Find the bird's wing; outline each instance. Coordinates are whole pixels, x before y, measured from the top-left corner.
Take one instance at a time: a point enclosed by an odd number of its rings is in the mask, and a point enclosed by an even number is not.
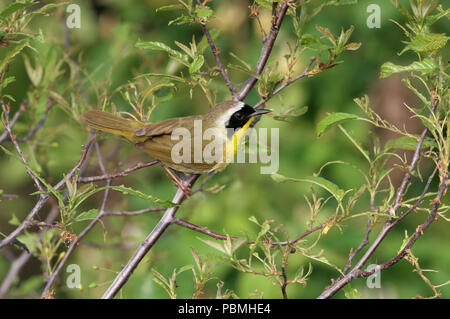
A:
[[[186,117],[169,119],[164,121],[149,124],[139,129],[134,132],[136,136],[141,137],[150,137],[150,138],[163,135],[168,135],[172,134],[173,130],[180,127],[184,127],[190,131],[192,130],[193,126],[194,120],[200,120],[203,118],[200,116],[190,116]]]

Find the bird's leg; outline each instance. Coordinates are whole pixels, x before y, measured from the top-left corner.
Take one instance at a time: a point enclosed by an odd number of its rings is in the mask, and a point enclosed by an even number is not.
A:
[[[178,177],[166,166],[162,164],[162,166],[172,180],[183,192],[187,198],[187,199],[191,199],[190,198],[191,189],[183,184],[183,181],[180,181],[179,177],[181,177],[182,180],[184,176],[185,177],[184,173],[174,171],[177,173],[180,173],[184,175]]]

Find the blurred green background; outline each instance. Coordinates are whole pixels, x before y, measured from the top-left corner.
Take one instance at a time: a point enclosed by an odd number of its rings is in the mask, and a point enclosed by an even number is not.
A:
[[[409,115],[401,105],[403,101],[416,101],[397,77],[379,80],[380,65],[388,60],[398,64],[410,64],[414,59],[413,53],[397,54],[404,48],[402,31],[388,19],[403,20],[389,1],[377,2],[381,9],[381,29],[368,29],[366,7],[374,1],[359,1],[357,5],[327,8],[308,25],[307,32],[317,34],[314,25],[326,26],[335,34],[353,25],[355,30],[350,41],[363,43],[358,51],[344,53],[339,59],[341,64],[312,78],[305,78],[292,85],[270,101],[268,107],[278,111],[292,105],[309,107],[307,113],[291,122],[281,122],[265,117],[258,127],[280,128],[279,174],[296,178],[310,176],[328,161],[341,160],[367,171],[367,162],[338,129],[332,129],[319,139],[315,135],[315,125],[329,112],[344,112],[361,114],[353,99],[366,93],[370,95],[374,108],[387,119],[399,123],[406,123],[412,131],[419,132],[421,127],[409,119]],[[165,0],[100,0],[96,1],[73,1],[81,6],[81,28],[67,30],[64,26],[64,9],[60,8],[50,16],[40,16],[33,20],[31,27],[48,41],[39,47],[40,56],[54,54],[57,60],[70,53],[83,69],[84,96],[73,95],[70,102],[83,108],[101,108],[104,96],[121,111],[132,111],[117,89],[134,80],[135,76],[148,72],[165,73],[172,71],[166,53],[141,50],[135,47],[136,40],[164,42],[175,49],[174,40],[188,45],[194,35],[197,42],[203,37],[199,25],[167,25],[178,14],[172,11],[155,13],[156,8],[176,2]],[[217,194],[199,193],[183,204],[177,215],[217,232],[255,237],[258,229],[248,218],[255,215],[258,220],[272,219],[292,238],[306,231],[309,218],[309,209],[303,196],[311,193],[311,185],[303,183],[276,183],[267,175],[259,175],[259,164],[234,164],[221,174],[212,178],[207,185],[226,185],[225,189]],[[221,254],[197,239],[205,236],[183,228],[171,227],[143,261],[122,290],[122,298],[168,298],[163,289],[152,281],[152,267],[167,277],[177,268],[194,263],[189,247],[193,247],[203,258],[211,263],[214,275],[224,281],[223,290],[230,289],[243,299],[262,291],[264,298],[282,298],[280,288],[264,277],[240,273],[216,257]],[[85,238],[68,262],[81,265],[83,290],[69,289],[64,284],[68,273],[61,273],[55,297],[80,298],[96,298],[101,296],[110,282],[157,222],[159,215],[151,213],[133,217],[108,217]],[[81,145],[87,141],[88,129],[60,106],[54,105],[44,126],[31,141],[23,144],[24,152],[34,155],[31,161],[50,182],[56,183],[79,159]],[[260,52],[261,40],[256,20],[249,18],[249,1],[215,1],[210,2],[216,16],[209,27],[222,31],[217,43],[224,63],[234,62],[230,51],[254,66]],[[0,200],[0,232],[7,234],[15,228],[7,223],[14,213],[21,221],[35,204],[35,197],[25,196],[35,190],[21,163],[1,153],[0,158],[0,188],[6,193],[21,194],[20,199]],[[368,289],[364,278],[351,284],[366,298],[410,298],[416,295],[429,296],[432,292],[407,261],[402,261],[381,273],[381,289]],[[439,270],[427,275],[435,285],[450,279],[450,257],[448,223],[435,223],[413,248],[422,268]],[[334,227],[320,240],[314,250],[317,254],[322,250],[329,261],[339,267],[345,266],[350,248],[357,248],[365,233],[366,217],[347,220],[340,228]],[[295,254],[290,257],[288,275],[293,275],[298,267],[314,266],[306,286],[288,285],[287,292],[290,298],[315,298],[339,273],[326,265]],[[125,178],[114,179],[113,185],[123,184],[164,199],[171,199],[176,189],[158,165],[134,172]],[[161,104],[154,113],[152,120],[157,121],[175,116],[206,113],[209,108],[206,98],[198,87],[193,90],[193,98],[189,98],[189,88],[179,86],[172,99]],[[122,167],[150,159],[125,142],[106,134],[101,137],[101,150],[107,160],[107,171],[113,171],[121,161]],[[369,261],[373,264],[391,259],[399,249],[406,229],[410,235],[426,216],[422,213],[414,213],[392,232]],[[11,296],[35,298],[41,289],[43,275],[40,262],[34,258],[21,272],[20,280],[11,290]],[[358,189],[364,181],[356,169],[343,165],[330,165],[325,168],[322,175],[344,189]],[[27,89],[32,85],[25,69],[23,58],[18,58],[9,68],[16,81],[4,92],[14,97],[13,112],[27,95]],[[286,42],[295,40],[291,18],[286,17],[269,63],[280,60],[279,69],[285,68]],[[107,210],[135,210],[147,207],[145,201],[113,192],[107,206]],[[359,122],[349,122],[344,126],[369,149],[376,134],[382,141],[390,137],[383,132],[368,133],[370,128]],[[184,272],[177,280],[178,297],[190,297],[193,289],[192,273]],[[15,127],[17,135],[24,134],[40,117],[26,112]],[[71,87],[65,84],[69,73],[67,67],[59,80],[48,85],[70,97]],[[229,92],[220,78],[210,84],[220,101],[230,98]],[[101,174],[94,153],[85,171],[85,176]],[[334,201],[330,200],[318,217],[318,224],[334,213]],[[102,193],[82,205],[86,210],[101,206]],[[0,253],[0,279],[4,278],[9,268],[8,259]],[[230,70],[231,79],[238,85],[246,81],[246,74]],[[367,211],[369,198],[367,192],[356,206],[355,211]],[[217,280],[208,282],[205,297],[215,297]],[[436,34],[448,30],[448,21],[444,19],[435,25]],[[297,72],[302,71],[313,52],[305,51]],[[255,104],[259,99],[254,89],[245,102]],[[439,289],[444,297],[450,297],[450,285]],[[78,234],[88,223],[78,223],[73,229]],[[411,194],[420,194],[422,184],[417,182],[418,187],[410,189]],[[215,64],[208,47],[206,55],[210,65]],[[330,196],[318,188],[314,188],[318,196]],[[306,244],[312,244],[318,235],[310,235]],[[431,167],[424,165],[423,176],[430,172]],[[17,248],[8,247],[13,254],[21,253]],[[394,184],[399,185],[399,174],[393,177]],[[89,288],[90,283],[96,283],[99,287]],[[121,152],[115,152],[119,142]],[[263,17],[271,17],[268,10]],[[336,296],[344,298],[343,291]],[[444,58],[449,59],[448,49]]]

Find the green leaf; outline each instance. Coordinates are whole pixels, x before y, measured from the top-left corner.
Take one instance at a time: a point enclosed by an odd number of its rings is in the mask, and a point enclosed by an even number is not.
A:
[[[332,126],[336,125],[345,121],[359,118],[356,115],[347,113],[343,113],[337,112],[339,113],[332,113],[328,115],[323,119],[319,122],[316,128],[316,133],[319,138],[326,130]]]
[[[10,83],[15,82],[15,78],[14,76],[10,76],[4,79],[3,80],[0,84],[0,88],[4,89],[5,88],[10,84]]]
[[[18,236],[17,238],[19,242],[26,246],[30,253],[34,255],[35,257],[39,253],[38,250],[38,245],[41,241],[38,234],[34,233],[24,232],[24,233]]]
[[[15,2],[14,2],[5,8],[1,11],[0,12],[0,22],[1,22],[17,11],[26,8],[38,2],[30,1],[17,1]]]
[[[191,75],[192,74],[198,71],[203,66],[204,62],[204,58],[202,55],[198,55],[197,57],[196,55],[193,61],[189,67],[189,71]]]
[[[344,286],[343,290],[344,290],[345,297],[348,299],[358,299],[362,297],[361,293],[356,289],[351,287],[351,285],[349,284],[345,286]]]
[[[157,8],[156,11],[157,12],[163,11],[167,11],[178,10],[183,8],[182,5],[178,4],[174,4],[176,5],[168,5]]]
[[[42,66],[39,61],[35,62],[36,66],[34,69],[31,64],[29,59],[26,54],[23,54],[22,56],[24,60],[25,68],[30,79],[33,85],[37,87],[41,81],[43,74],[43,70]]]
[[[155,196],[145,194],[139,191],[129,187],[125,187],[124,185],[120,185],[118,186],[112,186],[101,188],[98,190],[108,188],[113,190],[122,192],[125,195],[130,194],[143,199],[148,200],[160,206],[167,207],[174,207],[178,205],[172,202],[168,200],[164,200],[154,197]]]
[[[11,218],[8,222],[10,225],[16,226],[19,226],[21,224],[20,220],[16,217],[14,213],[13,214]]]
[[[331,193],[340,204],[345,194],[345,191],[341,189],[335,184],[328,180],[324,178],[316,176],[311,176],[304,178],[299,179],[287,177],[279,174],[272,174],[271,176],[274,181],[279,183],[284,182],[306,182],[311,183],[317,185]]]
[[[406,150],[415,150],[417,146],[417,139],[411,137],[405,136],[394,139],[391,139],[385,143],[385,150],[399,149]],[[426,138],[423,143],[421,147],[421,149],[437,147],[437,145],[435,141],[429,138]]]
[[[291,106],[281,113],[277,114],[275,114],[269,113],[269,116],[276,120],[281,121],[289,121],[306,113],[308,109],[308,106],[300,107]]]
[[[138,77],[149,76],[153,76],[158,77],[165,78],[180,82],[184,83],[187,81],[181,77],[172,75],[157,73],[146,73],[138,76]]]
[[[205,19],[209,18],[212,14],[213,13],[212,9],[206,6],[197,6],[196,9],[196,13],[197,17],[202,18],[200,19]]]
[[[0,63],[0,71],[1,73],[9,61],[13,59],[16,55],[20,53],[25,47],[29,47],[29,43],[27,39],[26,39],[19,41],[18,45],[13,48]]]
[[[428,16],[425,19],[425,24],[429,27],[440,19],[445,16],[450,15],[450,8],[446,10],[444,10],[434,15]]]
[[[445,34],[427,33],[418,33],[414,38],[400,54],[410,49],[416,52],[423,53],[425,52],[436,51],[444,47],[449,39]]]
[[[98,215],[98,209],[89,209],[91,210],[82,213],[76,216],[76,221],[79,221],[93,219]]]
[[[316,25],[316,29],[321,33],[335,46],[337,45],[336,40],[334,36],[330,30],[328,28],[319,26],[320,25]]]
[[[403,66],[392,64],[394,63],[388,62],[384,63],[381,67],[380,77],[383,78],[389,77],[390,75],[402,72],[409,71],[413,72],[414,71],[419,72],[423,75],[428,74],[438,69],[438,67],[434,61],[430,58],[426,58],[421,62],[417,61],[407,66]]]
[[[214,241],[197,237],[197,239],[198,239],[206,244],[211,247],[225,254],[227,253],[224,247],[221,243]]]
[[[171,48],[165,44],[161,42],[147,41],[140,41],[140,40],[136,43],[136,47],[149,50],[161,51],[165,51],[166,52],[171,56],[179,60],[182,64],[189,65],[189,60],[187,55],[183,54],[182,53]]]
[[[272,8],[273,0],[256,0],[256,4],[257,3],[267,9],[271,9]]]

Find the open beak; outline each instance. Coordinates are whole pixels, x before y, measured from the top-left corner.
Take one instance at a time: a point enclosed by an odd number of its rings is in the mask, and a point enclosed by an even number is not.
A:
[[[272,112],[271,110],[267,109],[255,109],[255,111],[251,114],[249,115],[252,117],[258,116],[264,114],[271,112]]]

